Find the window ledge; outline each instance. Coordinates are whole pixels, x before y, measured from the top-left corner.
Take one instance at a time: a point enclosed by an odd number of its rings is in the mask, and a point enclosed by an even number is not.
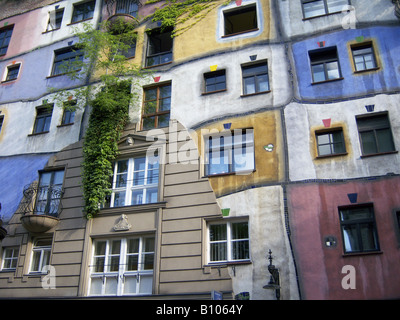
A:
[[[164,63],[150,66],[146,66],[142,69],[148,69],[157,67],[164,66],[170,64],[172,64],[173,61],[171,61]]]
[[[316,82],[312,82],[311,85],[315,85],[320,84],[328,83],[337,81],[344,80],[344,77],[339,77],[339,78],[327,80]]]
[[[332,154],[327,155],[317,156],[316,159],[323,159],[327,158],[336,157],[348,155],[348,153],[346,152],[342,153]]]
[[[13,79],[1,81],[1,84],[6,84],[14,82],[18,79],[16,78],[14,79]]]
[[[227,38],[232,37],[243,34],[252,32],[259,31],[259,28],[253,28],[255,29],[251,29],[239,32],[226,35],[221,36],[221,38]]]
[[[363,70],[356,70],[355,69],[354,74],[361,74],[375,71],[380,70],[380,67],[374,67],[376,68],[372,68]]]
[[[203,266],[204,267],[217,267],[215,268],[222,267],[226,267],[236,265],[245,265],[252,264],[252,261],[249,259],[245,260],[235,261],[227,261],[215,262],[210,262]]]
[[[320,15],[314,16],[301,19],[304,21],[310,20],[316,18],[324,17],[332,15],[341,13],[343,11],[339,11],[335,12],[327,13]]]
[[[371,157],[385,155],[396,154],[399,152],[397,151],[389,151],[391,152],[386,152],[378,153],[363,155],[359,156],[362,158],[366,158]]]
[[[383,251],[379,250],[375,251],[361,252],[347,253],[343,253],[343,255],[341,256],[345,257],[362,256],[372,255],[379,254],[383,254]]]
[[[268,90],[266,91],[262,91],[254,93],[248,94],[243,94],[239,97],[242,97],[243,98],[257,95],[262,94],[270,93],[271,91],[272,90]]]
[[[200,95],[204,96],[216,93],[226,92],[228,90],[226,89],[220,89],[222,90],[217,90],[208,92],[204,92]]]
[[[36,136],[49,133],[51,131],[45,131],[36,133],[28,134],[28,136]]]
[[[154,203],[144,204],[138,205],[134,205],[118,207],[106,208],[100,209],[99,215],[112,215],[119,214],[127,212],[133,213],[138,212],[150,211],[154,211],[160,208],[165,208],[167,203],[168,202],[158,202]]]
[[[46,79],[56,78],[56,77],[68,75],[68,74],[76,72],[80,72],[81,70],[82,69],[78,69],[76,70],[72,70],[74,71],[59,74],[47,76]]]
[[[72,22],[66,25],[69,26],[83,22],[85,22],[93,19],[93,17],[89,18],[73,22]]]
[[[207,178],[220,177],[234,175],[247,175],[255,172],[256,170],[254,169],[250,169],[252,170],[247,170],[234,172],[220,173],[212,174],[203,176],[202,178]]]
[[[58,128],[71,126],[74,125],[74,122],[70,123],[68,123],[57,125]]]
[[[60,27],[58,28],[57,28],[49,30],[43,31],[42,34],[45,34],[50,33],[54,31],[59,30],[62,28]]]

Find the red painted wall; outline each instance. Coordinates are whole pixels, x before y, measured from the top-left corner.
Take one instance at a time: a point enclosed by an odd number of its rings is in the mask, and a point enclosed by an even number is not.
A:
[[[394,210],[400,210],[400,177],[388,177],[384,179],[354,181],[343,183],[305,183],[289,185],[287,190],[289,215],[292,234],[292,242],[299,275],[300,286],[303,299],[391,299],[400,298],[400,250],[397,226],[394,215]],[[347,195],[350,193],[358,193],[357,204],[368,203],[373,203],[380,248],[380,252],[365,254],[344,254],[338,207],[352,205]],[[348,273],[341,273],[344,265],[354,265],[356,276],[355,281],[356,289],[342,289],[342,280]],[[337,247],[326,247],[323,239],[327,236],[334,236],[337,240]]]

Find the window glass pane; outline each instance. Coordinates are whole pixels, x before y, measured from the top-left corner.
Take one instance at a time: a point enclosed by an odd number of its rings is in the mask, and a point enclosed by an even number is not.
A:
[[[126,187],[127,183],[127,178],[128,164],[128,160],[117,161],[117,170],[116,183],[115,187],[117,188]]]
[[[124,191],[120,192],[115,192],[114,195],[114,201],[113,206],[116,207],[120,207],[125,205],[125,198],[126,192]]]
[[[105,257],[104,256],[102,257],[96,257],[94,263],[94,272],[104,272]]]
[[[326,63],[327,72],[328,76],[328,79],[336,79],[340,77],[339,68],[338,62],[334,61],[336,62],[332,62]]]
[[[171,104],[171,98],[165,98],[161,100],[160,99],[159,111],[166,111],[170,110]]]
[[[150,188],[146,190],[146,203],[156,203],[158,199],[158,192],[157,188]]]
[[[107,278],[106,276],[105,287],[105,294],[108,295],[113,295],[117,294],[118,284],[118,279],[117,277],[109,276]]]
[[[362,207],[360,208],[354,208],[346,210],[341,210],[341,220],[346,222],[349,221],[353,221],[365,219],[370,219],[373,217],[372,208],[368,207]]]
[[[154,254],[150,253],[152,254],[144,254],[142,258],[143,259],[142,264],[142,270],[151,270],[153,269],[154,259]]]
[[[209,229],[210,235],[210,241],[215,241],[226,240],[227,238],[227,228],[226,224],[223,224],[219,225],[210,225]]]
[[[232,239],[245,239],[249,238],[248,231],[248,223],[246,222],[243,222],[239,223],[232,223],[231,229],[232,235]]]
[[[336,12],[340,12],[345,8],[342,8],[346,5],[348,5],[348,0],[329,0],[327,1],[328,5],[328,12],[331,13]]]
[[[143,204],[143,194],[144,190],[142,189],[140,190],[133,190],[132,193],[132,205],[136,205]]]
[[[100,277],[93,277],[91,278],[90,293],[92,295],[97,295],[101,294],[102,286],[102,278]]]
[[[379,152],[388,152],[393,151],[395,150],[391,131],[390,129],[379,129],[381,130],[376,130],[376,134],[378,145]]]
[[[139,251],[139,239],[129,239],[128,242],[128,247],[127,252],[130,253],[138,253]]]
[[[360,245],[358,240],[357,229],[355,225],[347,225],[342,228],[343,229],[343,233],[345,250],[347,252],[359,251],[361,250]]]
[[[155,118],[154,116],[152,117],[144,117],[143,120],[143,130],[146,130],[155,128]]]
[[[105,255],[106,247],[106,241],[100,241],[96,242],[96,247],[95,254],[98,255]]]
[[[258,76],[257,79],[259,88],[258,92],[269,91],[269,82],[268,75],[261,75],[263,76]]]
[[[363,251],[373,250],[377,250],[378,249],[378,245],[376,237],[376,233],[375,233],[373,224],[371,223],[367,223],[365,224],[361,224],[360,227],[361,238],[362,240]]]
[[[139,290],[141,294],[151,294],[152,292],[152,284],[153,276],[151,275],[141,275],[140,278],[140,283]]]
[[[249,259],[249,241],[247,240],[245,241],[233,241],[232,244],[232,259],[234,260],[238,260]]]
[[[33,253],[32,262],[31,271],[39,271],[41,255],[41,251],[36,251],[34,252]]]
[[[324,15],[326,13],[325,10],[324,1],[322,0],[316,0],[318,1],[314,1],[306,3],[303,4],[304,13],[304,17],[307,18],[316,16],[320,15]]]
[[[364,155],[369,154],[373,154],[378,152],[377,145],[376,146],[375,136],[373,131],[366,131],[368,132],[364,132],[360,133],[362,144],[362,150]]]
[[[210,260],[213,261],[222,261],[227,260],[227,245],[224,241],[223,243],[210,243]]]
[[[250,78],[245,78],[243,79],[244,83],[244,94],[251,94],[256,92],[255,83],[255,78],[253,77],[248,77]]]
[[[239,147],[235,146],[234,149],[234,157],[233,170],[234,172],[241,171],[249,171],[254,169],[254,151],[252,146],[245,146]]]
[[[169,114],[162,115],[161,114],[158,118],[158,127],[167,127],[169,126],[170,114],[168,113]]]
[[[327,80],[325,78],[324,64],[323,66],[323,64],[319,64],[317,65],[313,65],[312,68],[313,82],[318,82]]]
[[[127,266],[127,270],[130,271],[134,271],[138,270],[138,255],[129,255],[128,257]]]
[[[136,275],[125,275],[124,278],[124,294],[135,294],[136,292],[137,279]]]
[[[210,175],[214,174],[223,173],[228,173],[229,171],[229,165],[228,152],[226,152],[222,149],[223,150],[212,150],[209,154],[208,174]]]
[[[144,245],[143,250],[143,252],[154,252],[155,244],[155,239],[153,238],[146,238],[144,239],[143,240]]]

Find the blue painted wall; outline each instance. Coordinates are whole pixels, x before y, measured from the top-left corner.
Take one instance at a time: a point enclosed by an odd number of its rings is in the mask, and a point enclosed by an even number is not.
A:
[[[39,154],[37,155],[25,155],[0,158],[0,202],[2,206],[2,209],[0,213],[3,217],[3,221],[8,221],[18,208],[19,204],[22,199],[24,186],[29,184],[38,179],[39,176],[38,171],[44,168],[49,159],[54,154]]]
[[[42,48],[36,49],[28,53],[5,60],[0,60],[0,72],[2,76],[6,71],[7,65],[9,65],[14,61],[22,63],[19,75],[17,80],[0,84],[0,103],[28,100],[36,100],[49,93],[49,88],[54,88],[59,89],[75,87],[85,83],[82,81],[72,80],[66,75],[62,75],[54,77],[50,77],[54,59],[54,51],[60,49],[65,48],[70,46],[70,42],[76,43],[76,39],[70,38]]]
[[[325,34],[307,39],[293,44],[293,52],[297,76],[298,87],[297,94],[299,99],[312,100],[327,99],[358,96],[372,93],[400,91],[400,27],[395,27],[374,27],[363,29],[349,29]],[[312,85],[312,78],[310,66],[309,51],[319,49],[318,42],[325,41],[325,47],[336,46],[343,80],[317,84]],[[365,41],[373,39],[377,45],[376,51],[381,62],[382,66],[379,70],[373,72],[354,74],[351,62],[353,58],[349,52],[349,42],[355,41],[356,37],[363,36]]]

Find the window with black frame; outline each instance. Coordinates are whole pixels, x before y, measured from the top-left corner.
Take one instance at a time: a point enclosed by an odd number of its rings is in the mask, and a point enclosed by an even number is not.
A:
[[[359,135],[361,145],[362,155],[371,155],[391,152],[395,152],[395,148],[388,112],[369,115],[357,116],[356,119]]]
[[[47,105],[39,107],[36,110],[36,117],[33,132],[33,134],[36,134],[49,132],[50,128],[51,121],[53,109],[53,105],[51,104],[52,105]]]
[[[94,10],[96,2],[95,0],[91,1],[87,1],[82,3],[74,4],[74,6],[71,23],[75,23],[93,18]]]
[[[210,72],[204,74],[204,89],[205,89],[204,93],[209,93],[222,91],[226,90],[226,74],[225,70],[219,70],[217,71]]]
[[[313,83],[317,83],[322,82],[334,80],[341,79],[341,74],[338,56],[336,47],[331,47],[315,50],[310,51],[309,55],[311,66],[312,79]]]
[[[346,154],[346,150],[343,132],[342,128],[336,128],[328,131],[324,130],[315,132],[317,143],[318,156],[321,157],[328,156],[341,155]]]
[[[61,197],[63,193],[62,189],[64,177],[64,170],[56,170],[54,171],[48,171],[40,173],[39,183],[37,192],[35,210],[34,214],[40,214],[53,216],[57,217],[59,212],[60,206]]]
[[[257,17],[257,11],[256,4],[250,4],[252,5],[242,6],[229,10],[224,11],[224,36],[230,36],[246,32],[257,30],[258,26]]]
[[[302,6],[304,19],[326,15],[334,13],[342,12],[345,7],[350,4],[348,0],[302,0]]]
[[[5,81],[12,81],[17,79],[19,74],[21,64],[13,64],[15,65],[8,66],[7,69],[7,75]]]
[[[339,210],[340,222],[343,240],[344,253],[357,253],[378,251],[380,250],[376,225],[375,220],[374,209],[372,204],[368,204],[364,205],[347,207],[340,207]]]
[[[11,38],[13,31],[14,24],[10,26],[7,26],[3,28],[0,29],[0,56],[6,54]]]
[[[368,43],[368,44],[359,45],[355,45],[351,46],[351,49],[353,57],[355,69],[355,71],[363,71],[372,70],[377,68],[377,63],[372,43]]]
[[[270,90],[268,71],[268,62],[263,62],[254,64],[246,65],[242,66],[243,95],[248,95],[252,94],[265,92],[269,92]]]
[[[75,71],[80,70],[82,66],[83,56],[83,51],[74,47],[70,47],[54,51],[54,60],[52,72],[52,76],[60,75]]]
[[[146,67],[150,67],[163,64],[168,63],[172,61],[172,44],[173,46],[172,29],[168,28],[162,31],[159,29],[152,30],[148,32],[148,42],[146,60]]]

